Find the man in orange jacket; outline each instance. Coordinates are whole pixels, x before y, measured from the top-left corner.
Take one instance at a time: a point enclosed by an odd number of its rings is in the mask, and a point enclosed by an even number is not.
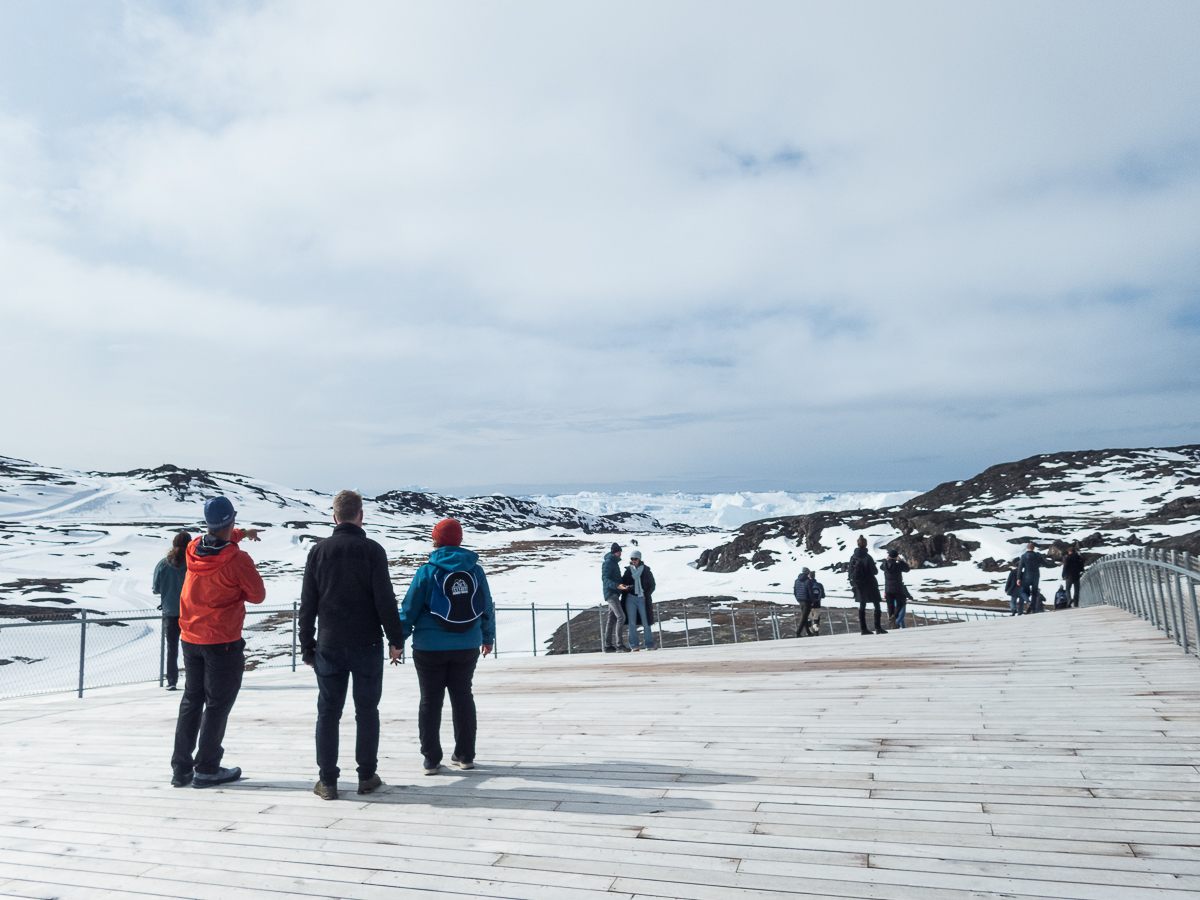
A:
[[[222,496],[206,500],[204,511],[209,533],[189,543],[186,554],[188,568],[180,598],[180,625],[186,683],[179,710],[172,761],[172,786],[204,788],[240,779],[241,769],[220,767],[223,754],[222,742],[228,717],[240,689],[245,663],[242,630],[246,603],[261,603],[265,597],[265,587],[251,557],[237,546],[243,537],[258,541],[257,529],[235,529],[236,512],[230,500]]]

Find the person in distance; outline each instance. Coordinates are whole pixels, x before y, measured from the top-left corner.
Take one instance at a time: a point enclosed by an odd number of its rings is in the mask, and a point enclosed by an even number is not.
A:
[[[899,557],[898,549],[893,547],[888,552],[888,557],[882,564],[885,582],[885,598],[891,627],[905,628],[904,619],[908,593],[903,581],[903,574],[911,570],[909,564]]]
[[[1063,571],[1062,576],[1067,597],[1067,607],[1078,607],[1080,582],[1084,567],[1084,562],[1079,553],[1077,546],[1072,546],[1063,560]]]
[[[171,548],[163,559],[157,564],[153,574],[152,587],[153,593],[158,594],[161,601],[158,608],[162,611],[166,653],[166,690],[173,691],[177,689],[180,628],[180,596],[186,574],[186,552],[192,536],[186,531],[179,531],[174,536]]]
[[[603,644],[603,652],[630,652],[630,648],[625,643],[626,616],[622,599],[628,588],[621,585],[621,573],[619,564],[621,559],[622,549],[620,545],[614,542],[602,561],[602,589],[604,600],[608,607],[604,625]]]
[[[652,595],[656,587],[654,578],[650,568],[643,563],[643,556],[641,550],[634,550],[631,554],[631,560],[621,579],[620,586],[625,592],[625,610],[628,622],[628,644],[632,651],[640,650],[637,627],[637,623],[640,616],[645,646],[649,650],[656,650],[651,629],[654,620],[653,615]]]
[[[808,567],[804,567],[801,573],[795,581],[793,588],[794,596],[800,607],[796,633],[796,637],[811,636],[813,631],[809,624],[809,616],[814,604],[812,594],[814,582],[810,577],[811,571]]]
[[[252,558],[238,546],[242,538],[258,541],[258,529],[235,529],[236,512],[229,498],[221,496],[208,499],[203,509],[208,532],[190,543],[186,551],[187,570],[180,596],[180,625],[186,681],[180,705],[172,761],[172,786],[206,788],[240,779],[242,769],[221,767],[224,749],[222,743],[229,714],[238,696],[245,666],[243,627],[246,603],[259,604],[265,599],[265,587]]]
[[[393,664],[402,658],[404,640],[384,547],[365,535],[361,494],[344,489],[333,500],[334,531],[330,537],[318,542],[309,553],[303,580],[299,616],[299,638],[304,662],[314,669],[318,686],[316,749],[319,778],[312,791],[325,800],[338,800],[339,724],[352,677],[356,727],[357,794],[370,794],[383,784],[377,772],[380,729],[378,707],[382,692],[383,652],[381,633],[386,633]]]
[[[810,636],[819,636],[820,622],[820,610],[822,602],[826,595],[823,585],[816,579],[816,570],[809,570],[808,579],[810,583],[808,590],[810,601],[810,609],[817,611],[813,614],[808,627]]]
[[[460,769],[473,769],[476,752],[477,715],[471,683],[478,659],[491,653],[495,640],[494,606],[485,575],[478,563],[478,555],[462,547],[463,530],[456,519],[443,519],[432,530],[433,551],[428,562],[417,571],[401,605],[400,618],[403,639],[412,636],[413,658],[420,686],[419,733],[425,775],[437,775],[443,754],[440,738],[441,716],[446,692],[450,695],[455,743],[451,762]]]
[[[860,535],[857,540],[857,547],[853,553],[849,565],[848,574],[850,583],[859,606],[860,631],[863,636],[871,634],[866,622],[866,605],[871,602],[874,606],[874,634],[886,634],[881,622],[881,599],[877,579],[877,565],[867,552],[867,539]]]
[[[1018,576],[1020,592],[1017,616],[1023,615],[1026,611],[1025,602],[1029,603],[1028,612],[1032,614],[1037,611],[1037,599],[1039,591],[1040,573],[1041,568],[1055,567],[1054,563],[1042,556],[1036,549],[1035,543],[1030,541],[1025,552],[1020,557],[1018,568]]]

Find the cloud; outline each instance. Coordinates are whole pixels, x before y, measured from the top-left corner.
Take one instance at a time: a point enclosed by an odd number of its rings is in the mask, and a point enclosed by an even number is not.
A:
[[[296,1],[216,5],[185,14],[172,4],[133,3],[66,36],[93,49],[61,77],[87,84],[93,107],[68,105],[65,88],[0,110],[0,343],[24,362],[14,384],[31,427],[3,452],[68,464],[119,467],[175,459],[328,488],[349,468],[360,483],[586,482],[676,478],[692,487],[738,477],[800,488],[921,486],[999,459],[1093,441],[1112,396],[1138,396],[1142,434],[1197,440],[1172,409],[1194,395],[1200,222],[1200,63],[1193,52],[1200,16],[1192,4],[1123,5],[795,4],[325,4]],[[195,384],[238,375],[194,421],[173,411],[169,431],[153,424],[177,388],[145,385],[163,372]],[[0,67],[0,97],[15,97],[15,71]],[[87,446],[63,441],[87,421]],[[44,359],[54,359],[53,379],[31,374]],[[100,416],[100,395],[121,414]]]

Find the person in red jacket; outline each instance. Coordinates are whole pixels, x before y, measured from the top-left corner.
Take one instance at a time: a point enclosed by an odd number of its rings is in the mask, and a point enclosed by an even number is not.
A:
[[[172,786],[204,788],[240,779],[241,768],[222,768],[223,740],[227,719],[240,689],[245,663],[242,630],[246,603],[260,604],[265,598],[265,586],[251,557],[237,546],[242,539],[258,540],[258,529],[235,529],[236,512],[230,500],[216,496],[206,501],[204,510],[208,533],[187,545],[187,571],[180,598],[180,626],[185,672],[185,687],[179,710],[172,761]]]

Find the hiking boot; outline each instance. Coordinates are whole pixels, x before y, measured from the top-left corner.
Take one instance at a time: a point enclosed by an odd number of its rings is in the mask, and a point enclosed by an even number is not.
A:
[[[866,636],[872,635],[873,632],[864,629],[864,630],[859,631],[861,635]]]
[[[423,771],[426,776],[436,775],[441,767],[440,761],[433,761],[428,758],[424,758],[423,763]]]
[[[193,788],[205,788],[219,785],[235,781],[241,778],[242,770],[238,767],[226,768],[221,766],[215,774],[205,774],[196,772],[192,783]]]
[[[603,648],[603,652],[605,653],[609,653],[616,652],[615,648],[614,648],[610,646],[607,646]]]
[[[170,691],[177,691],[177,686],[174,684],[169,684],[165,686],[165,690]]]
[[[194,775],[192,769],[184,772],[175,772],[172,777],[171,782],[172,786],[178,788],[185,787],[192,783]]]
[[[627,645],[623,645],[618,648],[619,652],[628,653],[626,652],[631,652],[631,648]]]
[[[452,755],[451,759],[451,763],[459,769],[467,770],[474,769],[474,764],[472,760],[460,760],[456,755]]]
[[[339,796],[336,785],[327,784],[322,781],[318,781],[313,788],[313,793],[322,799],[328,801],[337,800]]]
[[[881,628],[877,628],[874,633],[877,634],[887,634],[888,632]]]
[[[382,782],[379,776],[375,774],[368,779],[359,781],[358,786],[357,793],[361,795],[370,794],[382,786]]]

